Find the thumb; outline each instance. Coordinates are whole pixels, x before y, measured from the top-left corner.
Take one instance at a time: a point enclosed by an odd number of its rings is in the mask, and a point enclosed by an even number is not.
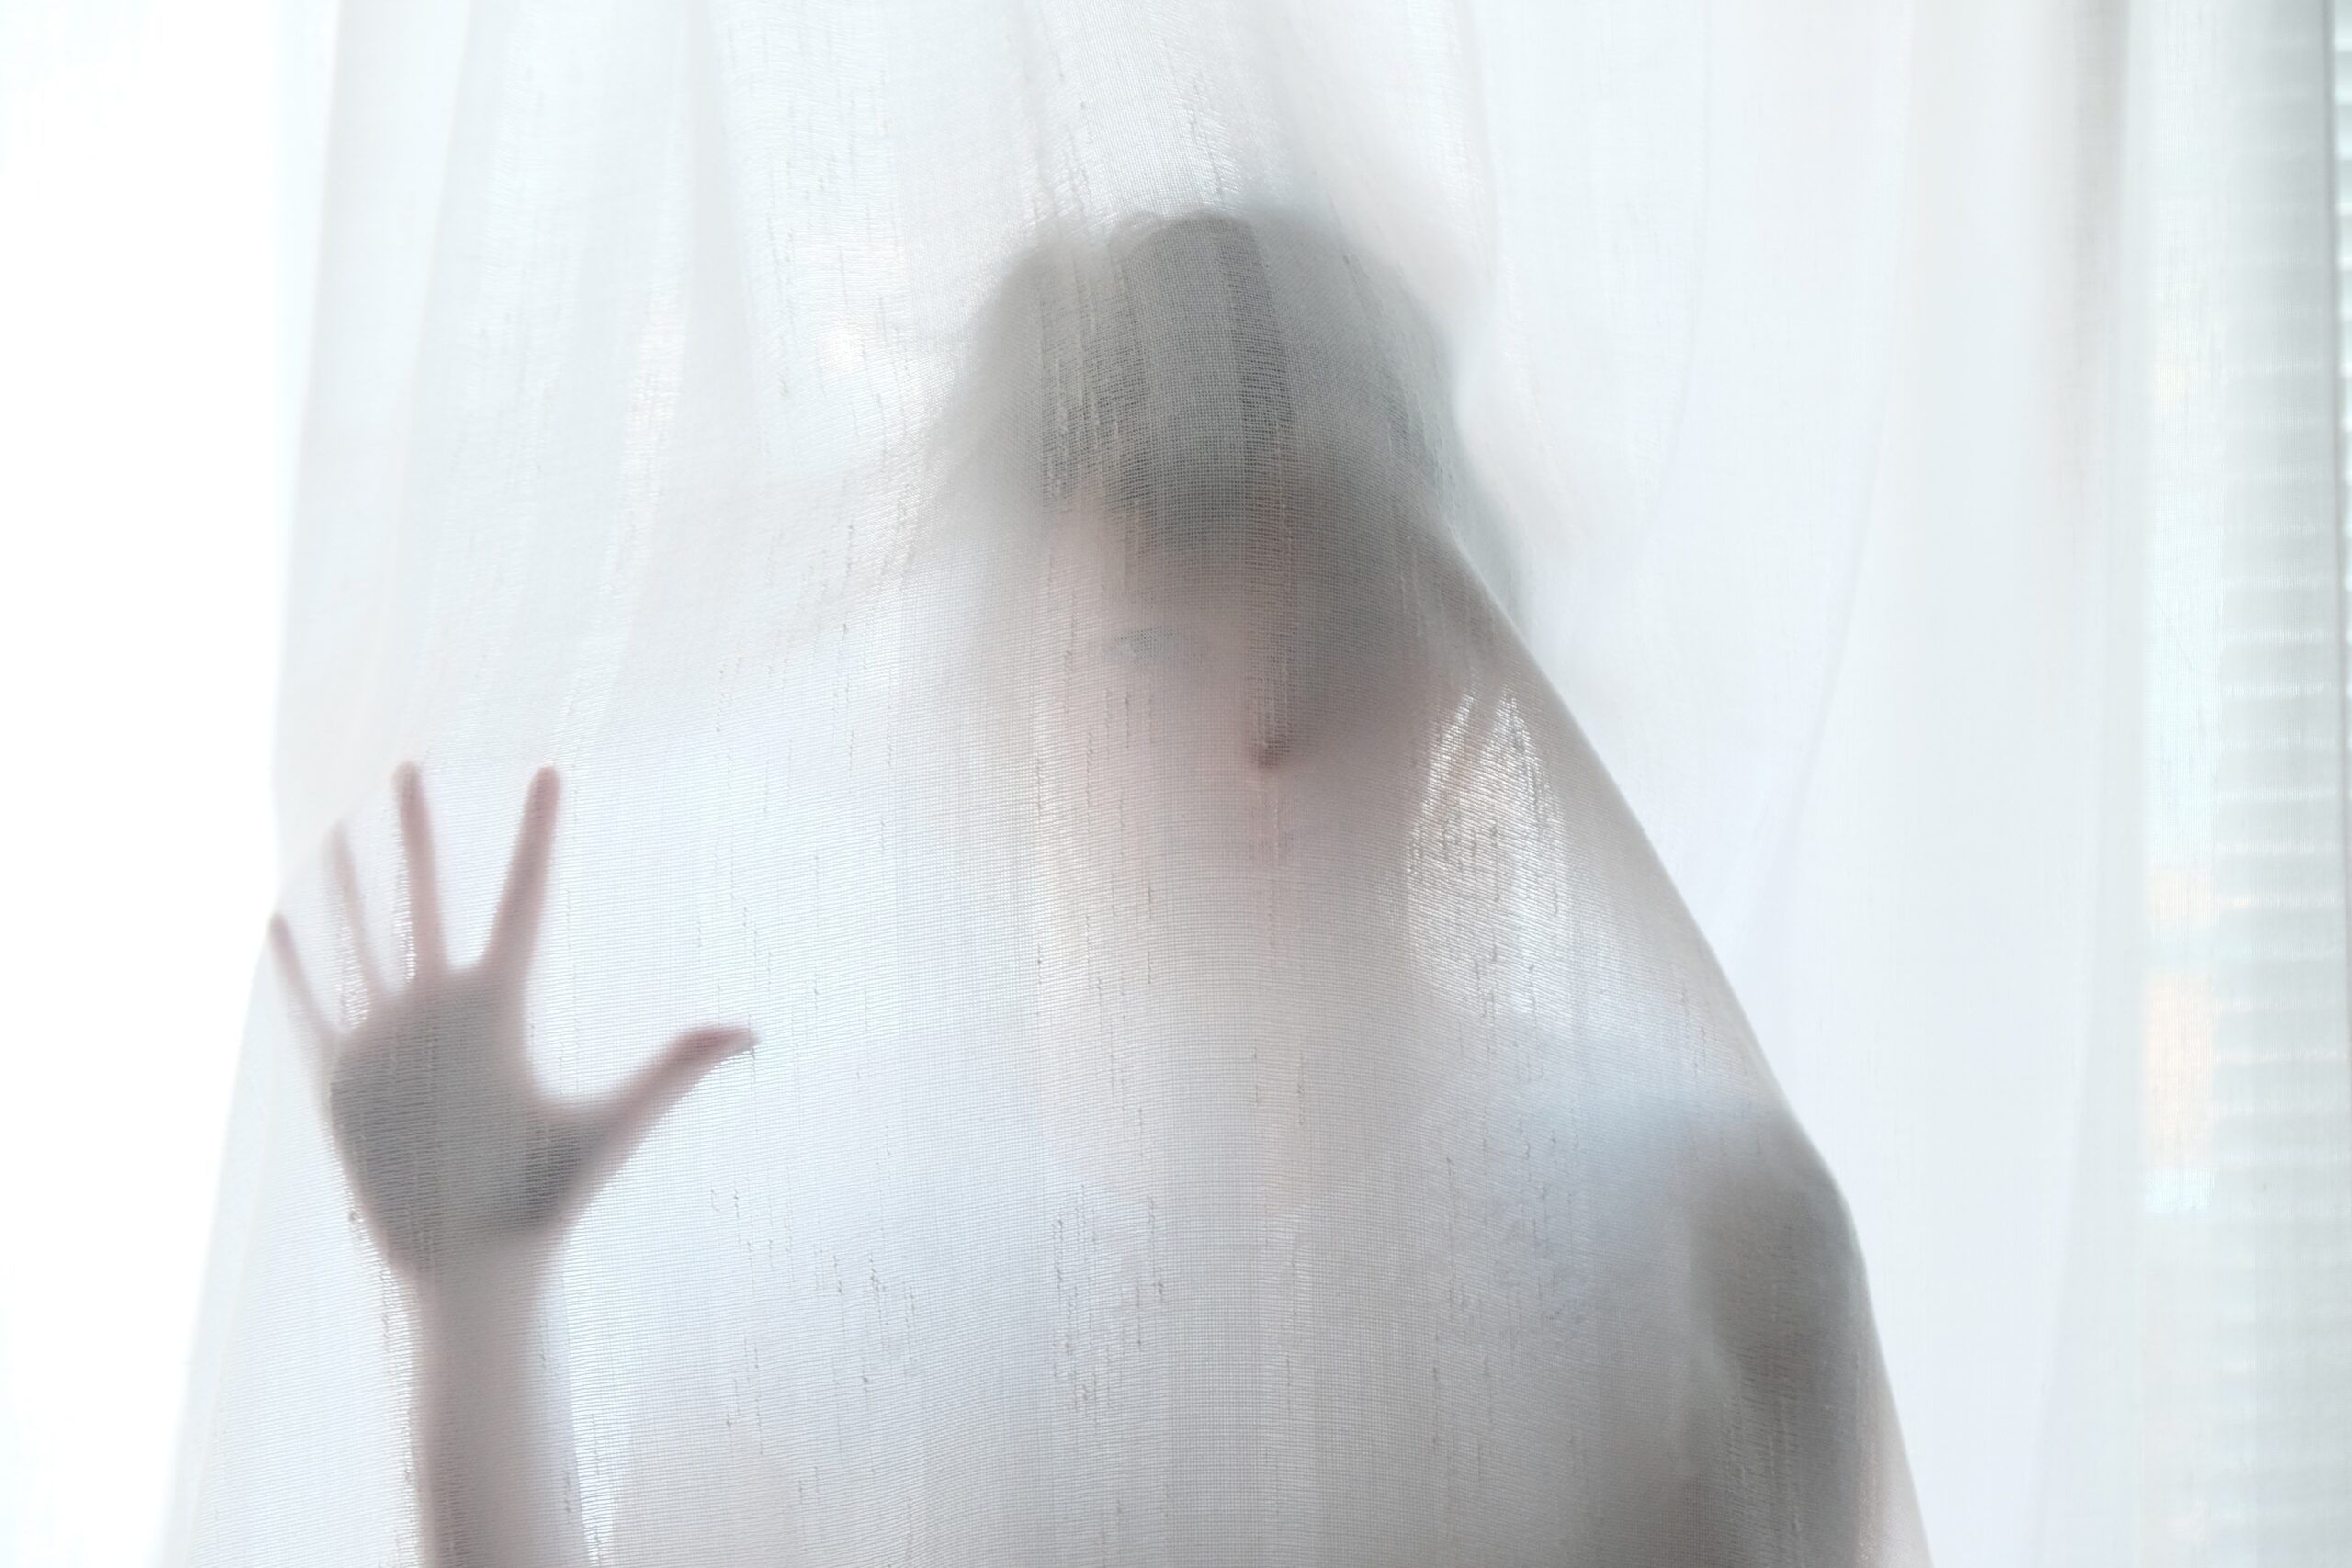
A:
[[[707,1026],[684,1032],[616,1089],[588,1109],[589,1151],[582,1197],[594,1192],[631,1156],[651,1129],[718,1064],[752,1049],[757,1036],[749,1029],[728,1026]]]

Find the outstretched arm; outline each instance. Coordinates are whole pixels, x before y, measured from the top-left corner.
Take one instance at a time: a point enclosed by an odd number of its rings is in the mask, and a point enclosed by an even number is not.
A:
[[[311,990],[285,920],[273,922],[272,941],[290,1009],[313,1046],[337,1153],[369,1234],[403,1286],[413,1326],[412,1417],[422,1544],[430,1568],[586,1568],[568,1405],[560,1368],[541,1352],[539,1313],[547,1275],[570,1225],[657,1122],[714,1066],[752,1044],[748,1030],[702,1027],[681,1035],[610,1096],[560,1101],[536,1083],[526,1055],[526,985],[543,906],[559,791],[555,773],[543,769],[533,780],[504,889],[483,954],[469,966],[451,965],[444,944],[431,829],[416,769],[405,767],[395,779],[410,898],[413,973],[389,979],[374,967],[356,870],[340,831],[330,848],[339,907],[359,960],[361,1012],[350,1028],[339,1029]]]

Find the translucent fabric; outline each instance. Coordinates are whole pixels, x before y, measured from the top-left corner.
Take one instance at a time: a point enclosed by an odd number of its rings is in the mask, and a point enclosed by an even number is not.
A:
[[[2096,7],[1633,5],[490,3],[348,4],[336,20],[281,728],[286,922],[254,994],[168,1561],[313,1563],[1909,1564],[1954,1563],[2064,1554],[2108,1520],[2147,1518],[2128,1448],[2135,1386],[2103,1359],[2142,1284],[2131,1206],[2138,985],[2136,798],[2140,536],[2111,531],[2106,388],[2138,336],[2095,303],[2126,186],[2097,114],[2122,32]],[[1961,160],[1980,88],[2047,133]],[[2323,1186],[2301,1258],[2333,1257],[2345,1201]]]

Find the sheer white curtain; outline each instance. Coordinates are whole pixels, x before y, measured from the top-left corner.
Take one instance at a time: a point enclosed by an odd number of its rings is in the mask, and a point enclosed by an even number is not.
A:
[[[424,3],[342,6],[322,102],[317,268],[281,715],[280,818],[291,937],[325,1010],[365,1030],[365,974],[431,942],[400,917],[395,765],[418,762],[455,955],[483,945],[532,770],[565,780],[521,1048],[560,1091],[602,1093],[692,1025],[749,1025],[759,1044],[707,1073],[580,1215],[529,1339],[580,1537],[610,1562],[1612,1561],[1905,1561],[1910,1492],[1939,1562],[2324,1562],[2352,1537],[2352,1071],[2345,1049],[2343,646],[2325,27],[2315,4],[1521,5]],[[364,1113],[332,1133],[284,998],[265,975],[244,1052],[171,1542],[174,1562],[431,1561],[435,1402],[479,1379],[442,1367],[401,1261],[422,1220],[368,1190]],[[1245,577],[1153,578],[1136,536],[1272,509],[1283,531],[1232,535]],[[1870,1295],[1825,1304],[1819,1197],[1798,1124],[1845,1196]],[[1259,768],[1244,787],[1215,763],[1227,672]],[[368,938],[338,937],[337,821]],[[495,1139],[449,1137],[440,1169],[475,1170]]]

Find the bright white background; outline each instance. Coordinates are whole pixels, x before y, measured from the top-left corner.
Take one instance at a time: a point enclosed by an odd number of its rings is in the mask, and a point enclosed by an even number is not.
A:
[[[269,773],[285,445],[281,438],[294,300],[280,283],[281,29],[267,0],[10,0],[0,7],[0,964],[10,1022],[0,1089],[0,1565],[58,1568],[142,1563],[153,1553],[172,1458],[227,1105],[254,953],[274,883]]]

